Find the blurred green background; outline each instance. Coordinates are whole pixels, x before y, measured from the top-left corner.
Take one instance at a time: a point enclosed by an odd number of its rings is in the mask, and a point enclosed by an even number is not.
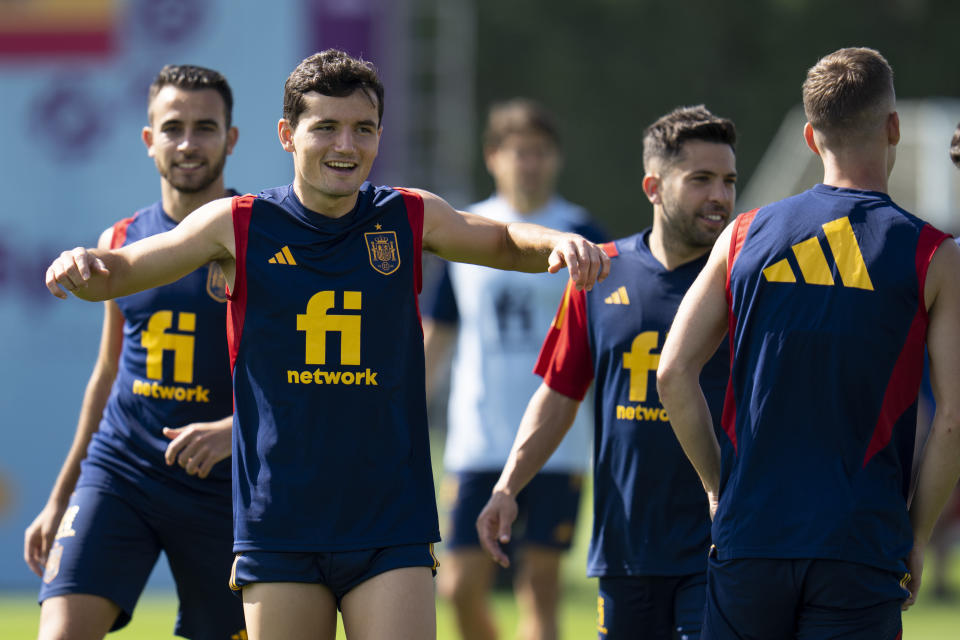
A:
[[[523,0],[483,0],[477,3],[476,105],[480,114],[492,100],[521,94],[540,99],[559,113],[565,138],[566,162],[560,189],[569,199],[587,206],[617,235],[625,235],[650,222],[652,213],[638,185],[642,176],[641,140],[644,127],[677,105],[705,103],[715,113],[734,119],[739,133],[737,156],[741,187],[747,184],[788,110],[798,104],[806,70],[825,54],[844,46],[867,46],[879,49],[893,66],[898,98],[960,97],[960,70],[957,65],[957,41],[960,34],[960,2],[953,0],[749,0],[740,2],[649,0]],[[475,196],[486,195],[493,186],[478,159],[474,166]],[[943,141],[943,162],[947,163],[948,138]]]

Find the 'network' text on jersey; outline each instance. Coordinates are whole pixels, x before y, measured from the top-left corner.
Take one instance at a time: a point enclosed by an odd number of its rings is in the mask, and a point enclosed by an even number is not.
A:
[[[296,315],[296,329],[305,333],[305,349],[304,362],[308,365],[327,365],[327,340],[331,333],[339,336],[339,365],[361,366],[362,302],[362,291],[342,291],[342,311],[354,311],[358,313],[330,313],[336,308],[337,292],[328,290],[315,293],[307,303],[305,313]],[[326,370],[317,368],[312,370],[287,370],[287,383],[292,384],[318,384],[378,386],[378,373],[367,368],[363,371]]]

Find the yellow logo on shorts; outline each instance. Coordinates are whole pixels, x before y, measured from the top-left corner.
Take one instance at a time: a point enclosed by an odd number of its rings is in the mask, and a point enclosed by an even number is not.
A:
[[[598,625],[597,629],[600,634],[607,635],[608,631],[605,625],[604,600],[603,596],[598,596]]]
[[[53,545],[53,546],[48,556],[43,577],[43,581],[48,584],[54,580],[58,576],[63,550],[63,546],[58,542]]]
[[[61,519],[55,537],[55,541],[65,537],[71,537],[76,535],[76,532],[73,528],[73,524],[78,514],[80,508],[79,505],[73,505],[67,509]]]

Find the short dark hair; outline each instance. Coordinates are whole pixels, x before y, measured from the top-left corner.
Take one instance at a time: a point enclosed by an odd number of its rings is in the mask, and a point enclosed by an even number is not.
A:
[[[371,91],[376,98],[376,104],[378,111],[378,123],[382,120],[384,104],[384,88],[372,63],[353,57],[341,50],[328,49],[312,55],[302,61],[289,75],[284,85],[283,118],[294,128],[305,109],[304,94],[311,92],[316,92],[326,96],[343,97],[351,95],[358,90],[363,90],[369,99]]]
[[[950,156],[954,164],[960,169],[960,124],[958,124],[951,141]]]
[[[496,149],[502,145],[507,136],[517,133],[537,133],[546,137],[559,148],[560,140],[559,128],[553,115],[541,104],[529,98],[516,97],[505,101],[495,103],[490,107],[484,137],[484,148],[489,149]]]
[[[150,115],[150,106],[162,88],[169,85],[185,90],[201,90],[208,89],[216,91],[222,97],[225,108],[225,123],[228,130],[232,124],[232,117],[233,97],[231,89],[225,77],[220,73],[214,70],[194,65],[166,65],[159,72],[149,87],[148,100],[148,119]]]
[[[822,58],[808,70],[802,89],[803,103],[806,117],[814,129],[829,135],[840,133],[855,133],[879,124],[888,113],[894,99],[893,70],[885,58],[876,50],[864,47],[840,49]]]
[[[694,106],[682,106],[659,118],[645,130],[643,140],[643,162],[645,171],[650,172],[653,164],[658,161],[670,165],[680,157],[684,143],[690,140],[696,140],[729,145],[735,152],[736,130],[732,120],[716,116],[702,104]]]

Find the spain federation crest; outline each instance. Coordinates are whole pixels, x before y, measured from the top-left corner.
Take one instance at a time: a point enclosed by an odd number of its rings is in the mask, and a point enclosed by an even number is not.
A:
[[[370,264],[376,271],[384,275],[389,275],[396,271],[400,265],[397,236],[395,231],[377,231],[364,233]]]
[[[227,283],[226,278],[219,264],[215,262],[211,262],[208,266],[208,271],[206,289],[209,296],[218,302],[227,302]]]

